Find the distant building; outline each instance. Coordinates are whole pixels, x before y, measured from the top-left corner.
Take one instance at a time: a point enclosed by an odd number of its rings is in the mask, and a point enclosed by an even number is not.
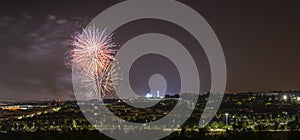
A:
[[[148,93],[144,96],[147,98],[162,98],[164,97],[160,95],[160,91],[158,89],[155,95],[155,92],[154,94],[150,93]]]
[[[154,96],[150,93],[147,93],[145,97],[148,98],[152,98]]]

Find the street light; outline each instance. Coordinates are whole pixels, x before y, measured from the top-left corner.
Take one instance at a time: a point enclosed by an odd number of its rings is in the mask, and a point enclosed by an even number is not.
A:
[[[228,119],[229,113],[225,113],[226,119],[226,126],[228,126]]]
[[[287,95],[284,95],[283,98],[283,100],[287,100]]]

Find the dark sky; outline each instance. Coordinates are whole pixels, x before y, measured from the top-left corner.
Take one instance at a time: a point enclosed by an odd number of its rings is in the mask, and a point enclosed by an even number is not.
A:
[[[74,31],[80,26],[85,26],[87,22],[105,9],[119,2],[116,0],[105,0],[92,1],[82,0],[81,2],[70,0],[47,0],[43,2],[30,0],[28,1],[1,1],[0,10],[0,100],[10,99],[15,100],[38,100],[61,99],[74,99],[74,95],[72,91],[71,72],[64,65],[65,42]],[[226,59],[228,76],[227,86],[226,90],[230,92],[253,91],[283,90],[300,89],[300,59],[299,55],[300,49],[300,15],[299,2],[295,1],[287,1],[261,0],[253,1],[228,0],[224,1],[214,0],[180,0],[197,11],[206,19],[217,35],[222,45]],[[139,21],[134,27],[134,22],[126,25],[115,34],[121,41],[138,33],[149,32],[159,32],[163,27],[170,26],[177,28],[173,25],[156,21]],[[151,23],[156,23],[152,27],[145,30],[145,26]],[[123,32],[127,29],[132,31],[128,35]],[[189,35],[183,36],[177,35],[178,39]],[[177,82],[172,85],[178,85]],[[203,53],[199,52],[199,56]],[[167,33],[167,31],[161,31]]]

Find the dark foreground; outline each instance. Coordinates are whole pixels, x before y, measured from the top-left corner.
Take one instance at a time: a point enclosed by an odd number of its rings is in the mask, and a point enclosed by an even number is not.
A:
[[[195,132],[191,132],[189,133],[183,134],[179,133],[175,133],[163,139],[166,140],[175,140],[179,139],[186,140],[197,140],[201,139],[208,140],[220,140],[224,139],[233,140],[240,140],[238,139],[247,140],[258,140],[256,139],[263,140],[298,140],[300,136],[300,132],[255,132],[239,133],[220,135],[214,135],[200,134]],[[87,139],[110,140],[110,138],[109,138],[97,131],[75,131],[71,132],[66,132],[62,133],[58,132],[37,132],[33,133],[23,132],[16,132],[0,133],[0,139],[3,140],[51,140],[55,139],[64,140],[78,140]]]

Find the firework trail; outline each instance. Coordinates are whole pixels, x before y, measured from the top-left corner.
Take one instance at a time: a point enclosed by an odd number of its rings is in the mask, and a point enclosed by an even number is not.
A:
[[[70,44],[72,48],[69,58],[74,67],[78,70],[84,75],[83,82],[83,86],[87,87],[91,93],[100,93],[101,98],[102,97],[112,92],[114,88],[113,81],[116,77],[114,68],[112,62],[114,59],[115,49],[115,45],[112,40],[112,36],[105,33],[105,30],[102,31],[94,26],[93,27],[89,27],[80,32],[76,34]]]

